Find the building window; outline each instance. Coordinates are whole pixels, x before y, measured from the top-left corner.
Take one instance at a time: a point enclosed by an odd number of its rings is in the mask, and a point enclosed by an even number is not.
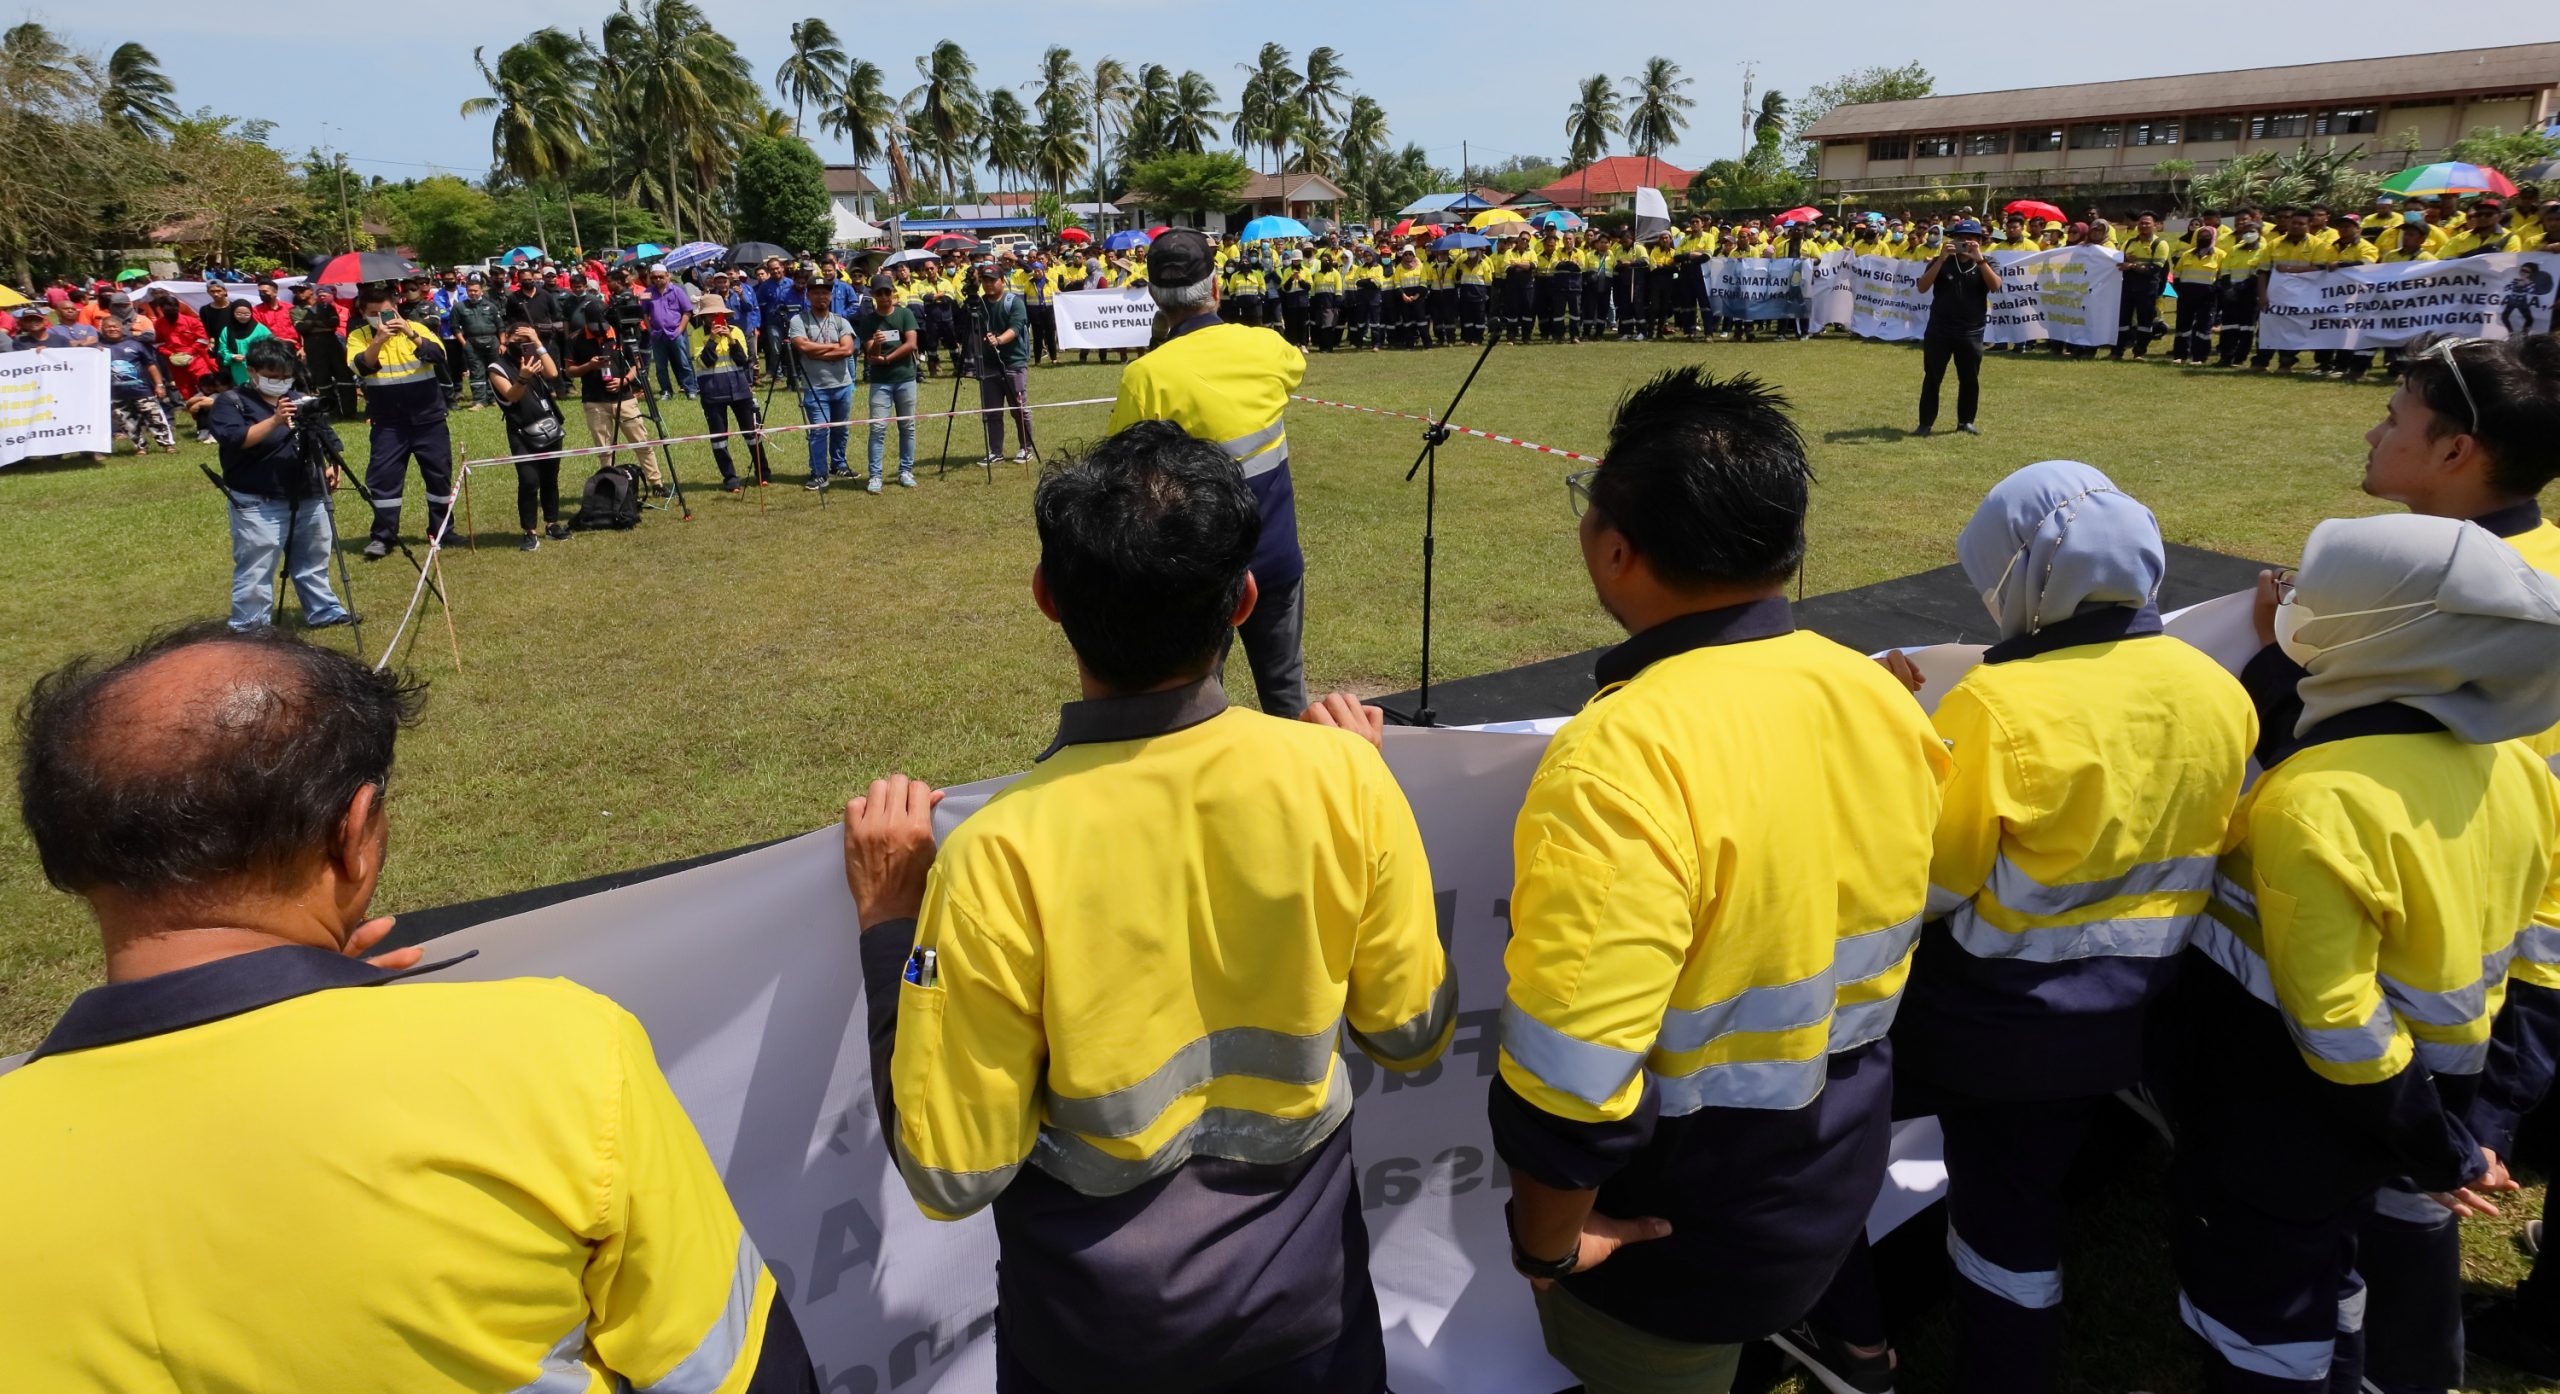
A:
[[[2016,131],[2015,150],[2022,153],[2053,151],[2062,149],[2063,133],[2060,128],[2025,128]]]
[[[2375,107],[2338,109],[2321,113],[2315,122],[2314,135],[2370,134],[2378,130],[2379,112]]]
[[[2185,139],[2191,143],[2230,142],[2239,140],[2246,127],[2244,119],[2237,116],[2201,116],[2186,122]]]
[[[1909,137],[1905,136],[1870,138],[1866,143],[1867,158],[1872,161],[1899,161],[1909,157],[1911,144]]]
[[[2136,146],[2163,146],[2180,144],[2182,123],[2175,118],[2134,123],[2130,128],[2130,144]]]
[[[1950,158],[1956,153],[1956,139],[1951,135],[1917,137],[1914,141],[1914,155],[1920,159]]]
[[[2124,127],[2119,123],[2078,124],[2070,128],[2070,148],[2077,150],[2120,148],[2124,142]]]
[[[1965,153],[1969,156],[2001,155],[2007,152],[2009,139],[2008,133],[2000,131],[1971,133],[1964,138]]]
[[[2296,138],[2308,135],[2310,128],[2310,114],[2306,112],[2286,112],[2282,113],[2261,113],[2250,116],[2248,123],[2248,135],[2251,140],[2268,139]]]

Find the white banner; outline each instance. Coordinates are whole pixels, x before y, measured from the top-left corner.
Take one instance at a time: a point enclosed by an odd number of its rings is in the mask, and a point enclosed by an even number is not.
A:
[[[1805,258],[1715,257],[1706,264],[1705,283],[1711,306],[1719,318],[1731,321],[1794,321],[1803,319],[1806,312]]]
[[[1116,289],[1062,292],[1054,297],[1059,346],[1066,349],[1143,349],[1149,345],[1157,310],[1147,287],[1132,287]]]
[[[92,452],[105,453],[113,451],[109,366],[105,352],[94,348],[64,347],[0,353],[0,467],[28,458]]]
[[[612,997],[639,1016],[805,1330],[828,1391],[924,1390],[979,1394],[991,1387],[995,1241],[986,1216],[948,1225],[922,1219],[888,1161],[872,1107],[854,909],[843,883],[840,832],[830,828],[712,865],[488,923],[433,942],[431,955],[478,948],[480,957],[442,976],[571,978]],[[1513,819],[1546,738],[1537,734],[1390,730],[1386,754],[1424,832],[1463,998],[1454,1040],[1441,1062],[1407,1077],[1382,1071],[1354,1050],[1344,1056],[1356,1093],[1354,1152],[1394,1386],[1407,1394],[1549,1394],[1573,1381],[1545,1355],[1528,1288],[1511,1270],[1501,1209],[1508,1177],[1493,1150],[1483,1101],[1496,1067]],[[1943,1181],[1933,1124],[1904,1124],[1871,1224],[1881,1234],[1930,1201]],[[943,834],[1009,780],[955,789],[936,817]]]
[[[1990,297],[1984,339],[1989,343],[2025,343],[2049,340],[2080,346],[2103,347],[2117,343],[2122,283],[2121,258],[2107,249],[2079,245],[2029,253],[1993,252],[1992,259],[2004,286]]]
[[[1859,337],[1887,341],[1909,341],[1923,338],[1930,312],[1931,296],[1917,290],[1917,281],[1929,263],[1878,255],[1856,256],[1850,270],[1852,309],[1848,324],[1851,333]]]
[[[2490,253],[2452,260],[2333,267],[2309,272],[2272,274],[2267,284],[2268,300],[2258,319],[2258,347],[2267,350],[2371,349],[2401,346],[2429,333],[2504,339],[2551,331],[2555,285],[2560,283],[2560,253]]]
[[[1807,318],[1811,326],[1848,325],[1853,321],[1855,303],[1856,257],[1846,249],[1826,253],[1805,262]]]

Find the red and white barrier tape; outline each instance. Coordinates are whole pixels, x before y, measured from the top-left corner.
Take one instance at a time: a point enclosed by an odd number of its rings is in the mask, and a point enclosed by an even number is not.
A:
[[[1005,406],[924,413],[907,416],[871,417],[830,422],[764,423],[755,428],[760,437],[904,421],[915,422],[1012,412],[1018,409],[1039,410],[1113,404],[1117,397],[1026,404],[1024,408]],[[521,462],[612,454],[642,447],[714,441],[745,433],[742,426],[728,433],[710,433],[661,439],[656,437],[626,439],[615,445],[599,445],[470,461],[466,471]]]
[[[1601,458],[1574,451],[1468,427],[1447,424],[1448,431],[1597,465],[1603,462]],[[1291,399],[1295,401],[1397,418],[1433,423],[1433,419],[1424,415],[1378,408],[1356,404],[1291,394]]]

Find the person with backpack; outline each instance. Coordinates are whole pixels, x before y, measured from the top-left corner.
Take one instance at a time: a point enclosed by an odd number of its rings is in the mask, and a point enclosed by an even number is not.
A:
[[[518,517],[524,533],[519,550],[537,551],[542,535],[537,529],[537,512],[551,539],[564,540],[569,532],[560,520],[558,451],[565,442],[565,423],[553,393],[561,372],[546,344],[524,313],[513,309],[506,334],[483,363],[483,380],[500,407],[511,455],[542,457],[516,460]]]

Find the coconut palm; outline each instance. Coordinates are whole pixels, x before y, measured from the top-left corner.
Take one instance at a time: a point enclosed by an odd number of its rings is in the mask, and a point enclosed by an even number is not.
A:
[[[565,204],[568,183],[587,162],[591,133],[588,94],[596,72],[596,56],[583,40],[555,27],[546,27],[502,51],[493,69],[476,47],[473,59],[490,94],[465,100],[459,109],[462,117],[494,116],[490,147],[495,167],[537,193],[533,203],[538,237],[548,242],[543,226],[541,190],[559,191]],[[569,210],[572,244],[580,244],[573,205]]]
[[[29,19],[0,33],[0,86],[14,97],[62,99],[75,96],[89,79],[81,60],[43,24]]]
[[[1035,133],[1031,159],[1032,172],[1062,205],[1067,182],[1085,166],[1088,155],[1081,115],[1062,106],[1045,112]]]
[[[846,138],[857,168],[886,156],[893,198],[905,202],[911,187],[895,106],[885,91],[883,70],[868,60],[857,59],[850,61],[833,103],[821,110],[819,122],[822,131]]]
[[[1352,97],[1337,143],[1342,165],[1347,168],[1363,167],[1382,157],[1388,146],[1388,119],[1381,105],[1364,94]]]
[[[1283,112],[1296,105],[1302,81],[1294,68],[1289,50],[1275,42],[1265,42],[1254,63],[1236,65],[1247,74],[1230,134],[1237,147],[1267,149],[1277,164],[1280,148],[1291,131]]]
[[[837,94],[849,59],[830,26],[823,19],[812,17],[790,25],[790,53],[776,72],[773,80],[776,90],[793,101],[792,126],[795,132],[801,131],[806,104],[814,97],[822,107]]]
[[[139,42],[127,42],[114,49],[107,62],[99,100],[100,114],[109,126],[130,134],[152,137],[165,136],[182,115],[174,99],[174,86],[162,71],[153,52]]]
[[[1085,103],[1087,88],[1083,69],[1064,46],[1052,45],[1043,52],[1038,77],[1024,86],[1038,90],[1033,105],[1045,121],[1057,110],[1080,116]]]
[[[632,161],[632,187],[665,211],[671,235],[683,241],[689,211],[695,232],[708,232],[716,196],[741,135],[759,110],[758,90],[744,59],[691,0],[623,0],[603,24],[598,90],[612,94],[610,112],[621,144],[647,159]],[[694,178],[682,178],[689,165]]]
[[[1140,66],[1132,82],[1133,94],[1128,105],[1127,127],[1118,153],[1125,165],[1140,162],[1165,152],[1165,130],[1170,122],[1176,94],[1174,72],[1163,64],[1147,63]]]
[[[1319,47],[1309,52],[1296,97],[1299,108],[1318,129],[1341,116],[1341,107],[1348,99],[1347,85],[1352,75],[1336,50],[1330,47]]]
[[[1218,95],[1211,81],[1197,71],[1186,70],[1176,80],[1172,105],[1161,133],[1165,148],[1175,153],[1200,154],[1215,137],[1218,123],[1229,115],[1217,109]]]
[[[1755,146],[1774,144],[1784,134],[1790,105],[1789,99],[1779,89],[1770,89],[1763,94],[1751,124],[1751,128]]]
[[[1117,58],[1105,56],[1094,62],[1086,95],[1091,103],[1090,149],[1091,171],[1094,197],[1097,204],[1104,201],[1103,163],[1107,145],[1108,122],[1119,121],[1124,129],[1136,91],[1129,68]]]
[[[1330,175],[1339,171],[1338,145],[1333,133],[1301,107],[1291,107],[1286,114],[1287,139],[1291,152],[1286,168],[1311,173]]]
[[[1618,109],[1619,99],[1610,78],[1604,74],[1595,74],[1582,79],[1577,100],[1569,107],[1565,127],[1569,148],[1568,158],[1573,165],[1585,167],[1607,153],[1612,139],[1624,129]]]
[[[955,40],[939,41],[929,55],[919,56],[914,63],[924,82],[909,92],[901,104],[906,113],[910,136],[921,153],[927,153],[939,167],[940,184],[945,193],[955,190],[955,167],[968,159],[984,126],[983,98],[976,83],[976,66]]]
[[[1664,147],[1676,141],[1689,122],[1685,112],[1696,104],[1683,90],[1692,84],[1672,58],[1658,56],[1647,59],[1641,74],[1628,80],[1632,95],[1623,128],[1633,148],[1647,158],[1647,179],[1650,183],[1654,161]]]
[[[1027,179],[1032,176],[1033,154],[1037,139],[1028,110],[1013,89],[1000,87],[987,94],[985,117],[985,161],[996,183],[1001,187],[1017,176]]]

